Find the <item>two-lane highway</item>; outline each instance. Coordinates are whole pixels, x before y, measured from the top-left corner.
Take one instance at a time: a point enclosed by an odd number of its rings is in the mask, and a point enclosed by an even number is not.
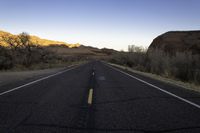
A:
[[[21,85],[13,88],[7,87],[4,92],[0,92],[0,133],[67,133],[108,133],[155,133],[200,133],[200,108],[198,107],[200,102],[200,95],[195,93],[184,90],[174,86],[134,74],[127,74],[102,62],[94,61],[44,78]]]

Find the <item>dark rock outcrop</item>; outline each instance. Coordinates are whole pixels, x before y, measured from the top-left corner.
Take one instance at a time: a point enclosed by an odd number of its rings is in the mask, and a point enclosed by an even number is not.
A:
[[[177,52],[189,52],[193,54],[197,54],[200,55],[200,31],[172,31],[161,35],[154,39],[150,46],[149,47],[147,52],[149,52],[153,51],[157,49],[157,50],[161,50],[167,53],[168,54],[174,54]]]

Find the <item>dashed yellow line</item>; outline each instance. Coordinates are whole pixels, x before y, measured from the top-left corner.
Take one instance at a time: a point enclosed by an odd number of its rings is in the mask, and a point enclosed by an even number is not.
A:
[[[88,100],[88,104],[91,105],[92,103],[93,95],[93,91],[92,87],[89,91]]]

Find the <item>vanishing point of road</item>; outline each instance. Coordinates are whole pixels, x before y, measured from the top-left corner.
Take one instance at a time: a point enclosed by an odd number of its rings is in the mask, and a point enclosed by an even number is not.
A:
[[[93,61],[88,63],[77,66],[73,66],[69,68],[52,75],[47,75],[41,78],[21,82],[14,84],[1,87],[0,92],[0,133],[200,133],[200,94],[172,85],[149,78],[133,73],[126,72],[117,68],[115,68],[106,63],[97,61]]]

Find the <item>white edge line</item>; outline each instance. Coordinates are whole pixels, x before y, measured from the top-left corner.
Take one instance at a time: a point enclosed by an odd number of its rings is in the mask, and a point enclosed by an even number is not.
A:
[[[200,105],[197,104],[181,97],[176,95],[161,88],[150,83],[136,77],[120,70],[111,66],[107,64],[106,63],[107,66],[113,69],[126,75],[139,81],[152,87],[157,89],[158,90],[159,90],[171,96],[176,98],[189,104],[200,109]]]
[[[41,78],[33,81],[20,86],[14,88],[4,92],[0,93],[0,97],[1,96],[10,92],[12,92],[19,89],[33,84],[38,82],[52,77],[63,73],[71,70],[77,68],[75,67],[62,71],[58,72],[54,74]],[[71,67],[73,66],[69,66],[67,67]]]

